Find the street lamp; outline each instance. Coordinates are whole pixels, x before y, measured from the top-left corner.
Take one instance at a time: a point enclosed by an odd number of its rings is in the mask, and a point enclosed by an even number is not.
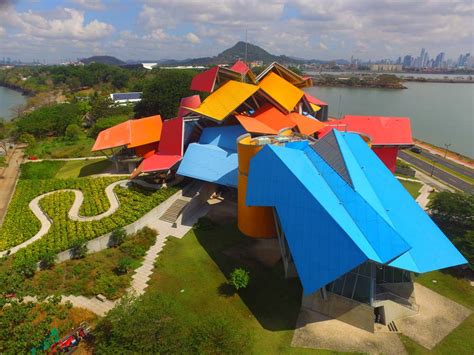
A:
[[[444,144],[444,145],[446,148],[444,156],[444,158],[446,158],[448,151],[448,149],[451,145],[451,143],[447,144]]]

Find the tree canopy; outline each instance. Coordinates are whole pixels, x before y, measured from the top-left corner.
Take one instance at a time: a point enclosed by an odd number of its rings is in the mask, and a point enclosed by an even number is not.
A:
[[[184,97],[194,94],[190,89],[190,85],[193,77],[198,73],[193,70],[160,70],[154,78],[144,84],[143,90],[142,99],[135,107],[136,117],[143,117],[160,114],[164,118],[172,118],[176,116],[179,106],[180,99]]]
[[[472,269],[474,266],[474,195],[462,193],[440,192],[435,195],[430,204],[430,210],[432,218],[443,231],[452,241],[468,260]]]

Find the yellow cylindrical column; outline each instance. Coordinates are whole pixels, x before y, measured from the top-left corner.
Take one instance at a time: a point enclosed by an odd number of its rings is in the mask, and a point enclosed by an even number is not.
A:
[[[246,235],[253,238],[272,238],[276,237],[276,232],[272,208],[270,207],[248,207],[245,202],[246,200],[247,182],[251,159],[263,146],[252,143],[250,135],[248,134],[239,138],[238,143],[238,168],[239,172],[238,177],[238,226],[240,231]]]

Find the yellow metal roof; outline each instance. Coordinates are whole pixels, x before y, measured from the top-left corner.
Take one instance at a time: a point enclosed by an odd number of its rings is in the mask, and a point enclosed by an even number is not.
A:
[[[260,88],[285,110],[291,112],[304,95],[304,92],[281,77],[274,73],[270,71],[259,84]]]
[[[185,108],[191,111],[218,121],[222,121],[259,89],[259,87],[255,85],[230,80],[223,85],[206,98],[198,108]]]
[[[321,108],[321,107],[315,104],[311,103],[310,104],[310,105],[314,112],[316,112],[320,110]]]

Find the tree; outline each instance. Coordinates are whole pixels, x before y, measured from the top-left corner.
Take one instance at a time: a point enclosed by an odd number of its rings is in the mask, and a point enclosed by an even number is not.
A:
[[[36,140],[34,136],[28,133],[23,133],[18,139],[18,140],[20,143],[24,143],[28,145],[29,146],[33,146],[36,142]]]
[[[462,193],[440,192],[435,195],[429,206],[430,212],[433,219],[436,223],[450,239],[453,243],[467,259],[471,268],[474,269],[474,195]]]
[[[76,124],[71,124],[67,126],[65,133],[65,138],[71,141],[75,141],[79,139],[79,138],[82,134],[83,133],[80,127]]]
[[[193,77],[198,73],[193,70],[160,70],[155,78],[152,79],[144,85],[144,87],[141,101],[135,107],[136,117],[144,117],[159,114],[164,118],[171,118],[176,116],[179,105],[180,99],[184,97],[194,94],[190,89],[190,85]]]
[[[85,257],[88,251],[87,245],[84,243],[80,241],[77,241],[73,246],[71,249],[72,255],[72,259],[81,259]]]
[[[236,268],[231,273],[229,282],[231,286],[232,286],[237,290],[242,289],[247,287],[250,279],[249,272],[244,269],[240,268]]]

